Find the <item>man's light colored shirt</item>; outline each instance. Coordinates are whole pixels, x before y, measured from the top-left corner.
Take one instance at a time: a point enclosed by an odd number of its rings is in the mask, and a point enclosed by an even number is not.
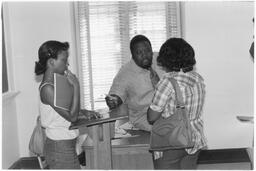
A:
[[[151,127],[147,120],[147,111],[150,104],[151,104],[154,93],[154,89],[150,77],[150,71],[137,66],[137,65],[132,58],[131,61],[124,65],[120,70],[114,79],[112,85],[110,89],[109,94],[116,94],[121,98],[124,103],[128,105],[129,115],[129,119],[132,124],[136,127],[143,130],[151,131]]]

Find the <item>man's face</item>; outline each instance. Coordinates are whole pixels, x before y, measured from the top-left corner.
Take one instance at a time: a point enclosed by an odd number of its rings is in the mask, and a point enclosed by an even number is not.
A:
[[[151,67],[153,54],[152,49],[152,48],[149,42],[145,41],[141,42],[136,43],[134,47],[133,58],[136,64],[142,68],[147,69],[150,67]]]

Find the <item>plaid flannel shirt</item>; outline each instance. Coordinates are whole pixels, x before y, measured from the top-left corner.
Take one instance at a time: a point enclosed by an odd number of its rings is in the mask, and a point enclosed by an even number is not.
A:
[[[197,73],[192,71],[187,73],[179,72],[172,72],[164,74],[163,78],[159,82],[156,88],[156,91],[150,107],[153,111],[161,112],[162,117],[166,118],[170,116],[174,113],[175,105],[175,97],[174,88],[171,83],[169,79],[172,78],[176,80],[181,90],[186,109],[187,109],[191,125],[193,130],[193,134],[192,136],[195,143],[195,147],[186,149],[188,154],[192,154],[196,152],[200,149],[206,146],[206,139],[203,132],[203,127],[202,108],[204,103],[205,93],[205,87],[203,78]],[[162,156],[162,152],[154,152],[155,159],[156,159]]]

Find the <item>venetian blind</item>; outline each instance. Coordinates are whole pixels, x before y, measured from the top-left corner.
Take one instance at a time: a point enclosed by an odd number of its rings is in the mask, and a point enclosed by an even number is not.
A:
[[[113,80],[118,71],[123,64],[130,60],[131,55],[130,54],[129,44],[132,37],[138,34],[142,34],[146,36],[150,39],[152,45],[153,51],[158,51],[162,43],[169,37],[180,37],[179,6],[179,2],[154,2],[116,1],[94,1],[84,2],[76,2],[75,9],[77,32],[78,43],[79,56],[81,63],[79,67],[81,71],[79,77],[81,82],[82,96],[82,106],[89,109],[93,109],[106,107],[104,96],[109,90]]]

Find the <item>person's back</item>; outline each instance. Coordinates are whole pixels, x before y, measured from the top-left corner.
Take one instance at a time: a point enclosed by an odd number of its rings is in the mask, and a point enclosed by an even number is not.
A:
[[[191,125],[193,131],[192,136],[192,140],[194,143],[194,148],[178,149],[172,149],[160,151],[154,151],[153,153],[154,169],[196,169],[197,160],[200,150],[206,146],[206,140],[203,131],[203,121],[202,112],[205,96],[205,86],[203,78],[197,73],[193,69],[196,62],[194,56],[194,50],[186,41],[180,38],[170,38],[161,46],[158,58],[157,59],[158,65],[162,67],[166,72],[157,85],[154,97],[147,114],[148,114],[148,121],[152,124],[161,117],[166,118],[170,117],[176,110],[176,104],[175,90],[170,79],[175,79],[180,88]]]
[[[198,141],[194,143],[196,144],[193,149],[187,149],[188,153],[192,153],[202,147],[206,146],[206,140],[203,133],[203,127],[202,108],[204,104],[205,94],[205,85],[202,76],[195,72],[191,71],[192,72],[172,72],[166,73],[160,81],[162,86],[166,85],[166,90],[168,86],[168,88],[171,92],[169,96],[168,104],[166,104],[165,108],[162,114],[162,116],[167,118],[168,117],[174,113],[176,99],[173,85],[171,84],[170,83],[169,79],[175,79],[179,86],[180,87],[184,102],[186,110],[188,111],[188,114],[192,128],[196,133],[195,136],[196,141]],[[158,96],[157,92],[154,96]],[[166,82],[165,84],[162,82]]]

